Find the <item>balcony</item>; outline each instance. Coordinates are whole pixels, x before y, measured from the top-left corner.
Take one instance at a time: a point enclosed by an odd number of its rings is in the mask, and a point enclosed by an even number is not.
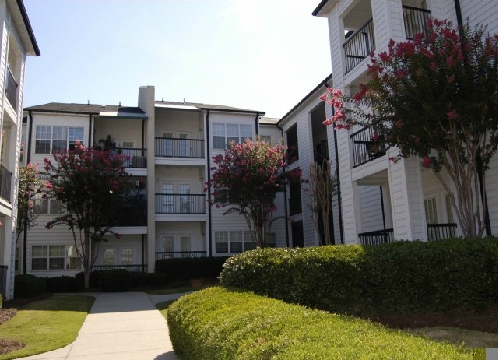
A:
[[[360,240],[361,245],[376,245],[393,242],[394,240],[393,233],[393,229],[392,228],[388,229],[384,229],[376,231],[360,233],[358,236]]]
[[[457,224],[453,223],[449,223],[447,224],[427,224],[427,235],[428,241],[434,241],[447,239],[455,237],[456,227],[457,229]]]
[[[11,190],[12,178],[12,174],[7,168],[2,165],[0,165],[0,197],[1,197],[10,203],[11,203]]]
[[[124,206],[120,208],[117,220],[116,221],[116,227],[130,227],[143,226],[147,226],[147,210],[145,206]]]
[[[204,158],[204,140],[190,139],[175,138],[171,138],[155,137],[155,157],[176,158]]]
[[[362,27],[350,35],[346,35],[346,40],[343,45],[346,63],[345,75],[349,72],[360,63],[375,50],[374,25],[373,18],[370,18]]]
[[[16,110],[17,106],[17,101],[18,85],[12,73],[8,67],[7,71],[6,80],[5,95],[13,109]]]
[[[155,257],[156,261],[159,260],[171,259],[184,258],[199,258],[206,257],[206,251],[172,251],[170,252],[157,252],[155,253]]]
[[[155,195],[156,199],[155,210],[157,214],[206,214],[206,194],[174,194],[156,193]]]
[[[127,159],[123,161],[123,166],[126,168],[147,168],[146,153],[146,149],[140,148],[118,148],[122,155],[126,155]]]
[[[426,28],[429,17],[431,13],[430,10],[419,8],[407,6],[403,5],[403,14],[405,30],[406,35],[406,39],[413,40],[415,34],[423,32]]]
[[[370,127],[365,127],[350,135],[352,145],[353,167],[357,167],[366,163],[370,161],[378,158],[386,154],[386,147],[384,143],[379,139],[374,128]]]

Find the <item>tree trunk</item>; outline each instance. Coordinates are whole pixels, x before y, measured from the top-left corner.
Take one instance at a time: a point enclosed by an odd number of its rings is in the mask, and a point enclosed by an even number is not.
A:
[[[89,289],[90,287],[90,271],[92,270],[85,266],[84,269],[84,283],[85,289]]]

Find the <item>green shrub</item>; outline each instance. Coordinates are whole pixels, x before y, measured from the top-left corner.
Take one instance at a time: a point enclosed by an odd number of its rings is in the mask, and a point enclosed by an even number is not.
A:
[[[184,281],[195,278],[215,278],[220,275],[223,265],[227,258],[228,257],[212,257],[210,258],[207,257],[203,258],[185,258],[171,259],[157,260],[155,266],[155,273],[163,273],[168,275],[168,280],[173,282],[176,281]]]
[[[59,277],[55,277],[45,278],[47,285],[47,290],[50,292],[55,293],[76,292],[82,290],[82,284],[79,283],[76,277],[64,276]]]
[[[295,305],[287,304],[281,301],[247,293],[231,292],[222,288],[209,288],[183,297],[168,307],[167,319],[171,340],[176,354],[182,359],[211,360],[228,360],[239,359],[252,360],[280,359],[284,360],[325,359],[472,359],[472,353],[460,347],[419,338],[356,318],[332,314]]]
[[[300,249],[258,249],[238,255],[227,260],[220,278],[222,286],[242,288],[290,302],[335,312],[354,314],[367,314],[386,311],[435,311],[462,308],[479,308],[498,303],[498,239],[491,238],[475,241],[456,239],[434,242],[398,242],[377,246],[344,246],[312,247]]]
[[[27,274],[15,275],[14,292],[14,298],[25,298],[34,297],[42,294],[46,292],[47,286],[45,279],[37,277],[32,275]]]
[[[90,288],[98,289],[101,291],[111,292],[128,291],[132,286],[132,274],[125,269],[114,269],[112,270],[95,270],[90,273]],[[79,272],[76,276],[78,285],[79,283],[82,289],[84,287],[84,274]]]
[[[157,273],[136,273],[132,272],[134,273],[130,273],[132,278],[132,288],[141,287],[166,287],[168,280],[167,274]]]

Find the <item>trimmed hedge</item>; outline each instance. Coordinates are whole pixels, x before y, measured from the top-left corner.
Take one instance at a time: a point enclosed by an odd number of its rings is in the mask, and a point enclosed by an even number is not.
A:
[[[209,288],[183,297],[168,307],[167,320],[171,340],[176,354],[182,359],[211,360],[228,360],[239,359],[252,360],[280,359],[284,360],[327,359],[472,359],[472,353],[460,347],[431,341],[394,330],[390,330],[370,322],[346,316],[337,315],[296,305],[287,304],[281,301],[247,293],[231,292],[222,288]]]
[[[76,292],[82,290],[83,286],[83,283],[78,281],[76,277],[64,276],[59,277],[51,277],[45,278],[47,285],[47,290],[52,293],[59,293]]]
[[[32,275],[26,274],[16,275],[14,283],[14,298],[26,298],[33,297],[41,295],[46,292],[47,288],[47,284],[45,279],[36,277]]]
[[[434,242],[398,242],[377,246],[344,246],[312,247],[300,249],[258,249],[235,256],[227,260],[220,278],[222,286],[240,288],[287,301],[334,312],[365,315],[386,311],[440,311],[462,308],[479,309],[498,302],[498,238],[488,238],[481,240],[454,239]]]
[[[155,272],[167,274],[169,281],[185,281],[197,278],[217,278],[220,274],[227,257],[207,257],[203,258],[181,258],[157,260],[155,266]]]
[[[95,270],[90,273],[90,288],[97,288],[101,291],[112,292],[128,291],[132,286],[132,276],[130,272],[125,269],[116,269],[112,270]],[[84,273],[78,273],[76,276],[77,280],[80,284],[84,284]]]

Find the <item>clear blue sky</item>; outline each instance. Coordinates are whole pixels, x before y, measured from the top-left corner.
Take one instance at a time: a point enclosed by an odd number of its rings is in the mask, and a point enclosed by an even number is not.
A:
[[[267,116],[280,118],[331,72],[327,20],[310,15],[320,0],[28,0],[23,0],[41,51],[41,57],[28,57],[24,93],[24,107],[55,101],[62,102],[109,104],[137,105],[138,86],[155,85],[157,100],[188,101],[227,105],[265,111]]]

